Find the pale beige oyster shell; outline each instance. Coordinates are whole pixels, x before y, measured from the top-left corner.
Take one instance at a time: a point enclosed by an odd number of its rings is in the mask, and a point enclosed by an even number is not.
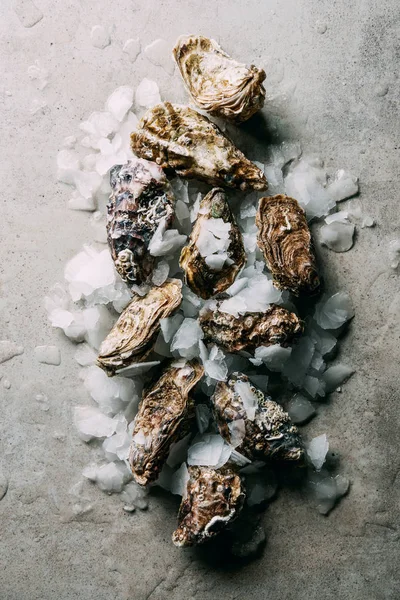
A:
[[[180,177],[201,179],[213,186],[222,186],[245,190],[265,190],[268,186],[264,173],[254,164],[246,158],[222,132],[219,128],[206,117],[187,106],[163,102],[149,109],[142,118],[137,129],[131,135],[131,144],[133,152],[139,157],[155,162],[164,169],[174,170]]]
[[[97,364],[110,376],[114,375],[116,371],[135,363],[144,361],[153,348],[160,329],[160,320],[167,317],[180,305],[182,298],[182,281],[175,279],[170,279],[160,286],[152,288],[145,296],[134,295],[132,301],[122,313],[111,331],[100,346]]]
[[[187,89],[195,104],[200,108],[214,116],[221,117],[239,123],[247,120],[263,107],[265,99],[265,89],[262,84],[266,76],[265,71],[252,65],[250,67],[236,61],[223,51],[216,41],[202,36],[191,35],[179,37],[173,50],[173,54]]]
[[[185,281],[194,293],[201,297],[206,299],[223,292],[232,285],[236,277],[245,264],[246,258],[242,236],[227,202],[224,190],[220,188],[214,188],[201,201],[198,215],[189,239],[189,244],[182,249],[180,260],[180,265],[185,274]],[[232,226],[229,232],[229,245],[226,251],[228,259],[220,270],[215,270],[209,266],[196,245],[205,222],[212,218],[221,219]]]
[[[195,413],[194,402],[190,396],[190,392],[203,375],[205,369],[196,361],[187,361],[173,362],[163,373],[160,378],[145,391],[136,416],[132,441],[130,449],[129,461],[134,478],[141,485],[146,485],[157,479],[158,475],[167,459],[172,443],[179,441],[189,432],[194,422]]]

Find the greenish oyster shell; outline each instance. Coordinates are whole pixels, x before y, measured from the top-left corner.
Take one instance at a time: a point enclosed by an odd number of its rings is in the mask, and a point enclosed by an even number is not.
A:
[[[246,158],[222,132],[219,128],[206,117],[187,106],[163,102],[149,109],[142,118],[137,129],[131,135],[131,144],[133,152],[139,157],[155,162],[164,169],[174,170],[180,177],[201,179],[213,186],[221,186],[247,190],[265,190],[268,185],[264,173],[254,164]]]
[[[193,100],[197,106],[214,116],[224,118],[237,123],[244,122],[262,108],[265,100],[265,89],[262,84],[266,76],[265,71],[252,65],[249,67],[236,61],[223,51],[216,41],[199,35],[191,35],[179,37],[173,50],[173,55],[180,71],[186,87]]]
[[[204,372],[203,368],[196,360],[191,361],[177,361],[171,364],[163,373],[159,379],[146,390],[140,403],[138,412],[135,419],[132,442],[130,448],[129,461],[134,478],[140,485],[146,485],[156,480],[158,475],[166,461],[172,444],[183,438],[190,430],[194,422],[195,413],[194,402],[189,393],[202,376]]]
[[[225,192],[220,188],[214,188],[201,201],[198,215],[189,239],[189,244],[182,249],[180,260],[180,265],[185,274],[185,281],[192,291],[199,296],[206,299],[223,292],[232,285],[246,261],[246,256],[241,233],[227,202]],[[206,259],[201,254],[196,244],[202,231],[202,227],[211,219],[222,219],[224,223],[229,223],[231,227],[229,233],[229,245],[226,251],[227,258],[221,269],[217,270],[209,266]]]
[[[213,411],[221,436],[239,452],[251,460],[265,460],[273,459],[278,460],[304,462],[304,449],[296,426],[292,424],[289,416],[279,404],[275,402],[252,384],[247,376],[241,373],[236,372],[231,374],[226,382],[218,382],[212,399]],[[246,407],[245,392],[240,393],[240,384],[244,384],[254,399],[254,405]]]
[[[115,165],[110,173],[110,182],[112,191],[107,209],[107,237],[110,250],[116,269],[123,280],[129,285],[139,285],[147,281],[153,271],[155,259],[148,251],[149,244],[159,224],[163,219],[166,228],[171,226],[174,215],[174,198],[163,170],[156,164],[143,159],[134,158],[124,165]]]
[[[237,517],[243,507],[245,496],[244,486],[241,478],[230,466],[226,465],[216,470],[210,467],[192,466],[188,468],[189,478],[185,495],[182,500],[178,515],[178,526],[172,536],[173,543],[180,547],[198,545],[203,543],[212,538],[222,530]]]
[[[169,316],[180,305],[182,298],[182,281],[175,279],[170,279],[158,287],[154,287],[143,297],[135,294],[131,302],[121,314],[111,331],[100,346],[97,363],[110,377],[118,371],[135,363],[144,361],[153,348],[160,329],[160,320]]]

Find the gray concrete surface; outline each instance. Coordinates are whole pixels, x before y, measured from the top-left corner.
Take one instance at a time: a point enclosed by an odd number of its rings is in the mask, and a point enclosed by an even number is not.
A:
[[[8,491],[0,503],[0,599],[5,600],[178,600],[182,599],[309,600],[393,600],[399,597],[399,429],[400,297],[399,274],[390,270],[387,254],[388,240],[400,236],[398,200],[399,162],[399,91],[398,70],[400,19],[397,0],[378,2],[367,0],[255,0],[179,1],[33,0],[44,17],[32,27],[23,27],[37,19],[31,0],[2,0],[0,8],[0,55],[1,157],[0,338],[16,340],[25,347],[25,353],[0,366],[0,375],[12,382],[9,391],[0,384],[0,461],[2,476],[9,479]],[[172,44],[178,34],[196,32],[213,36],[238,57],[266,66],[271,76],[266,86],[290,92],[285,110],[286,132],[301,140],[307,150],[321,154],[331,166],[349,168],[360,175],[363,209],[377,220],[377,228],[359,230],[354,248],[344,255],[321,251],[328,285],[349,290],[357,312],[339,356],[358,370],[341,395],[336,393],[306,430],[312,435],[327,431],[332,445],[341,452],[343,469],[352,480],[351,493],[328,518],[321,517],[297,491],[283,491],[264,516],[269,541],[262,558],[242,568],[219,568],[193,552],[173,548],[169,538],[174,525],[175,499],[153,497],[148,511],[125,515],[119,498],[106,496],[89,484],[82,492],[94,509],[78,519],[72,518],[70,489],[77,481],[92,452],[78,440],[72,425],[72,406],[85,401],[70,343],[48,325],[41,301],[47,289],[62,276],[63,265],[87,239],[87,215],[67,210],[68,191],[55,182],[55,157],[64,137],[75,133],[77,121],[99,107],[118,84],[136,84],[146,74],[158,81],[164,96],[176,100],[185,98],[177,76],[173,80],[141,55],[133,66],[121,49],[127,38],[140,36],[143,46],[162,36]],[[38,364],[33,357],[34,346],[49,343],[61,347],[62,363],[60,367]],[[50,71],[49,85],[40,93],[27,77],[27,68],[37,60]],[[102,51],[90,44],[90,27],[99,24],[112,26],[112,44]],[[32,116],[29,109],[33,98],[44,98],[48,106]],[[49,410],[44,411],[34,397],[39,393],[47,394]]]

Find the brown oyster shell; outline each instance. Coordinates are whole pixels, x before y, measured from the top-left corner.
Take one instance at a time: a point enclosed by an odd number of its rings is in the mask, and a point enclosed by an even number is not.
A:
[[[230,466],[224,466],[216,470],[210,467],[190,466],[188,470],[190,478],[187,484],[187,492],[181,503],[178,516],[179,525],[172,535],[173,544],[180,547],[202,544],[217,534],[236,518],[243,506],[245,495],[243,484],[239,475]]]
[[[295,199],[282,195],[277,195],[260,199],[256,220],[258,231],[258,244],[264,255],[266,263],[273,275],[276,286],[282,289],[287,289],[297,296],[301,294],[311,295],[318,292],[320,285],[312,243],[311,235],[303,208],[299,204]]]
[[[237,317],[219,310],[220,302],[217,302],[217,309],[205,308],[200,315],[199,322],[204,334],[204,343],[212,342],[222,347],[228,352],[238,352],[243,351],[252,352],[258,347],[279,344],[284,347],[289,345],[303,332],[303,325],[297,315],[278,305],[270,305],[265,312],[246,313],[241,316]]]
[[[171,444],[180,440],[189,432],[195,416],[194,402],[189,395],[191,390],[201,378],[204,372],[203,367],[196,361],[172,363],[163,373],[159,379],[144,393],[135,420],[132,443],[130,449],[129,461],[134,478],[140,485],[146,485],[157,479],[159,473],[168,457]]]
[[[184,178],[196,178],[215,186],[223,186],[246,190],[264,190],[268,187],[265,175],[259,168],[246,158],[222,132],[218,127],[207,118],[189,107],[166,102],[159,104],[148,110],[139,123],[138,129],[131,134],[131,143],[133,152],[142,158],[154,161],[164,169],[171,169]]]
[[[185,281],[192,291],[203,299],[207,299],[229,288],[244,265],[246,258],[242,236],[227,202],[224,190],[220,188],[214,188],[201,200],[199,212],[191,234],[189,238],[189,244],[182,249],[180,260],[180,265],[185,274]],[[231,224],[230,237],[230,244],[227,250],[228,257],[233,261],[231,265],[226,263],[218,272],[208,266],[204,257],[202,257],[196,245],[203,224],[211,218],[222,218],[224,222]]]
[[[97,364],[110,376],[114,375],[116,371],[135,363],[143,361],[153,348],[160,329],[160,320],[167,317],[180,305],[182,298],[182,281],[175,279],[170,279],[160,286],[152,288],[145,296],[134,295],[132,300],[121,314],[111,331],[100,346]]]
[[[202,36],[191,35],[179,37],[173,50],[173,54],[187,89],[193,100],[197,106],[215,116],[220,117],[239,123],[248,119],[263,107],[265,99],[265,89],[262,84],[266,76],[265,71],[257,68],[253,65],[249,67],[236,61],[223,51],[216,41]]]
[[[115,266],[122,279],[129,284],[140,284],[146,281],[152,273],[155,259],[148,251],[149,244],[161,220],[165,221],[166,229],[171,225],[174,214],[174,199],[169,184],[163,171],[158,165],[142,159],[135,158],[123,165],[115,165],[110,173],[110,182],[112,190],[107,208],[108,212],[107,223],[107,239]]]
[[[251,460],[273,459],[304,462],[304,449],[296,426],[292,424],[289,416],[280,405],[267,396],[260,390],[251,384],[247,376],[237,372],[231,374],[226,382],[218,382],[212,399],[213,411],[221,435],[227,442],[236,446],[236,450]],[[234,386],[238,381],[249,383],[252,391],[258,398],[258,407],[256,408],[254,420],[249,419],[241,397]]]

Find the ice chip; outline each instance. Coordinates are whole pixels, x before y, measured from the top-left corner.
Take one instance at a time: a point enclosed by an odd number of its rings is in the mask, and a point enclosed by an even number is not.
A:
[[[112,462],[98,466],[91,466],[83,471],[83,475],[92,481],[96,483],[101,490],[110,493],[117,493],[121,492],[125,484],[131,477],[127,467],[124,463],[121,462],[117,463]]]
[[[192,318],[185,318],[172,339],[171,348],[171,352],[177,351],[180,355],[189,359],[192,358],[198,354],[198,341],[204,337],[204,334],[197,320]]]
[[[94,438],[103,438],[112,435],[115,429],[113,419],[103,414],[98,408],[87,406],[78,406],[74,408],[74,421],[79,433],[80,437],[83,441],[87,442]]]
[[[338,328],[354,316],[354,311],[349,294],[343,290],[329,297],[324,296],[316,306],[315,311],[314,318],[318,325],[323,329],[336,329]]]
[[[349,198],[357,194],[359,190],[358,182],[358,178],[354,176],[342,169],[337,171],[327,187],[327,191],[329,195],[335,202],[339,202]]]
[[[323,373],[322,378],[325,383],[326,387],[326,392],[329,393],[335,390],[343,383],[349,379],[354,373],[354,369],[345,365],[339,363],[330,367]]]
[[[347,222],[335,221],[323,226],[319,231],[319,236],[321,244],[338,253],[347,251],[352,248],[355,229],[354,225]]]
[[[121,86],[116,89],[109,97],[106,102],[106,110],[112,114],[120,123],[124,118],[131,107],[133,103],[134,92],[132,88],[127,86]]]
[[[254,355],[256,359],[261,359],[270,371],[278,372],[282,372],[283,369],[286,362],[289,358],[292,352],[292,348],[284,348],[277,344],[266,347],[267,346],[261,346],[256,349]]]
[[[149,108],[161,102],[161,99],[157,83],[151,80],[144,78],[137,87],[135,97],[135,101],[136,105],[142,107]]]
[[[96,366],[89,366],[85,372],[84,381],[84,385],[91,396],[99,405],[102,411],[107,414],[115,414],[124,409],[126,405],[135,395],[135,385],[131,379],[118,376],[111,378],[108,377],[103,370]]]
[[[80,162],[78,154],[74,151],[69,149],[64,149],[59,151],[57,155],[57,180],[63,182],[70,185],[75,184],[75,174],[79,171],[80,167]]]
[[[171,488],[170,490],[172,494],[180,495],[185,498],[187,489],[187,484],[189,480],[189,473],[185,461],[175,472],[172,477]]]
[[[243,405],[246,411],[247,417],[250,420],[254,420],[256,411],[258,407],[258,399],[257,395],[253,392],[249,382],[241,381],[239,380],[235,382],[235,391],[240,397],[243,403]]]
[[[312,439],[308,445],[307,449],[307,453],[310,460],[314,466],[317,471],[320,471],[325,461],[327,453],[329,449],[329,443],[326,434],[323,434]]]
[[[312,418],[316,413],[315,409],[311,402],[307,398],[300,394],[296,394],[289,402],[287,406],[287,411],[291,419],[294,424],[301,424],[306,422]]]

